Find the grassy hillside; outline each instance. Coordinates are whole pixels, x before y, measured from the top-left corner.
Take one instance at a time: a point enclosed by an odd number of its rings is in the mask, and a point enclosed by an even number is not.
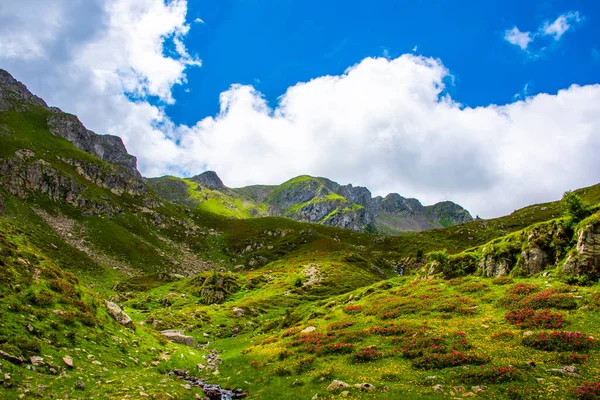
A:
[[[261,186],[242,194],[209,188],[196,181],[168,177],[145,184],[138,178],[77,148],[66,140],[49,134],[46,120],[51,111],[33,106],[29,111],[0,113],[0,341],[1,398],[192,398],[203,395],[193,376],[229,389],[239,388],[256,399],[353,397],[365,398],[596,398],[600,372],[596,342],[600,286],[595,275],[572,278],[560,272],[569,256],[575,256],[588,234],[593,264],[598,213],[578,222],[563,218],[560,202],[529,206],[505,217],[434,230],[386,237],[277,217],[245,218],[264,211],[261,196],[293,214],[323,201],[341,212],[361,212],[356,205],[328,188],[328,183],[303,176],[287,183],[285,191]],[[296,210],[284,193],[302,193],[306,185],[317,185],[318,198]],[[131,328],[120,325],[109,315],[104,300],[117,302],[134,321]],[[522,264],[534,245],[549,256],[537,271],[524,270]],[[200,345],[190,346],[169,342],[159,331],[168,329],[182,330]],[[599,185],[576,191],[588,204],[600,203]],[[506,277],[486,276],[491,261],[509,266]],[[327,390],[334,379],[352,386],[338,390]],[[163,200],[169,195],[190,206]],[[72,357],[73,368],[61,358]]]

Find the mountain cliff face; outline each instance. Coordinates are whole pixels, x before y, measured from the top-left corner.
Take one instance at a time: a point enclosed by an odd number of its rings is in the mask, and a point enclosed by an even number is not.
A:
[[[257,185],[234,189],[226,187],[214,171],[209,171],[188,179],[168,177],[147,179],[148,183],[166,200],[216,211],[215,203],[219,202],[226,207],[224,215],[234,216],[231,210],[237,210],[237,217],[252,216],[282,216],[296,220],[345,228],[354,230],[390,234],[408,231],[418,231],[451,226],[471,221],[472,217],[467,210],[456,204],[448,201],[425,207],[416,199],[403,197],[395,193],[390,194],[385,197],[373,197],[367,188],[348,185],[344,186],[325,178],[306,176],[299,176],[277,186]]]

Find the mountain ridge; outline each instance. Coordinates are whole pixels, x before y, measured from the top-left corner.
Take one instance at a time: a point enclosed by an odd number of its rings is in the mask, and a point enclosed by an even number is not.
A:
[[[175,179],[181,182],[196,182],[205,190],[223,193],[249,203],[248,207],[258,207],[266,211],[263,215],[282,216],[301,221],[341,227],[359,231],[393,234],[409,231],[418,231],[446,227],[470,221],[473,219],[469,212],[454,202],[445,201],[424,207],[418,199],[406,198],[396,193],[373,197],[368,188],[351,184],[341,185],[327,178],[302,175],[293,178],[279,185],[254,185],[237,188],[228,188],[213,170],[189,178],[179,178],[170,176],[146,179],[147,183],[156,190],[158,194],[169,200],[189,205],[194,203],[195,193],[180,193],[177,197],[164,185],[165,181]],[[197,200],[197,205],[202,208],[202,200]],[[207,192],[206,201],[211,198]]]

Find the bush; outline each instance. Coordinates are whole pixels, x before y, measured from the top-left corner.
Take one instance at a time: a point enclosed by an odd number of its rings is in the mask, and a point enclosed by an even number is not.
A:
[[[470,383],[480,384],[484,383],[489,384],[497,384],[522,380],[522,375],[520,371],[513,367],[501,367],[493,366],[485,369],[484,367],[471,369],[460,374],[460,379],[465,382]]]
[[[493,284],[498,285],[506,285],[512,283],[513,279],[509,276],[503,275],[505,276],[499,276],[493,279],[492,282]]]
[[[26,295],[27,299],[29,302],[39,306],[47,306],[52,305],[55,301],[55,297],[50,291],[43,289],[33,290],[29,291]]]
[[[291,370],[283,366],[278,366],[274,369],[273,373],[274,375],[283,377],[286,376],[291,376],[292,374]]]
[[[586,335],[579,332],[562,332],[558,331],[548,333],[544,332],[533,334],[522,339],[522,344],[528,347],[546,351],[586,351],[592,348],[595,344],[594,339]]]
[[[508,293],[509,294],[522,296],[531,294],[539,291],[540,290],[538,285],[534,283],[518,283],[512,287],[507,291]]]
[[[343,308],[343,312],[347,314],[357,314],[361,312],[362,311],[362,307],[359,305],[348,305]]]
[[[554,329],[561,328],[567,323],[564,319],[564,315],[562,314],[555,313],[547,309],[540,311],[535,311],[528,308],[510,312],[505,315],[505,319],[510,323],[516,326],[524,329],[527,328],[537,328]]]
[[[588,357],[584,355],[580,355],[575,353],[561,353],[557,355],[557,362],[561,364],[565,364],[569,365],[576,364],[584,364],[588,359]]]
[[[353,326],[355,323],[356,322],[348,321],[339,321],[341,322],[336,322],[329,325],[328,328],[330,330],[340,330],[349,327]]]
[[[534,309],[538,309],[551,308],[567,310],[572,310],[577,308],[577,303],[572,294],[558,293],[552,290],[546,290],[541,292],[530,295],[524,298],[520,303],[523,307]]]
[[[571,218],[573,222],[578,222],[588,217],[592,212],[591,207],[587,204],[576,194],[570,191],[565,192],[561,201],[561,205],[563,209],[563,213],[566,217]]]
[[[595,400],[600,399],[600,382],[584,382],[584,384],[574,389],[574,393],[576,397],[580,400]]]
[[[352,362],[357,363],[362,363],[374,361],[379,359],[383,357],[383,352],[377,350],[377,346],[369,346],[359,350],[353,354],[350,358]]]
[[[469,293],[479,292],[488,288],[487,284],[483,282],[469,282],[471,283],[466,283],[458,287],[458,290],[462,292]]]
[[[314,368],[315,361],[314,358],[310,357],[308,358],[299,360],[295,365],[294,363],[294,369],[297,374],[301,374]]]
[[[412,365],[416,368],[425,369],[439,369],[467,365],[480,365],[488,363],[491,360],[489,356],[467,353],[459,351],[453,351],[450,353],[431,353],[415,359],[411,361]]]

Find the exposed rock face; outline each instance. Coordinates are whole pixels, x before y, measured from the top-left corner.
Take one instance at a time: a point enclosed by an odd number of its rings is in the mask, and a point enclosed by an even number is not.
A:
[[[190,336],[186,336],[182,330],[167,330],[159,332],[164,336],[173,342],[193,347],[195,347],[196,343],[194,338]]]
[[[225,189],[225,186],[221,180],[218,176],[214,171],[207,171],[199,175],[190,178],[190,180],[194,181],[212,190],[221,190]]]
[[[40,98],[32,94],[25,85],[13,78],[7,71],[0,69],[0,112],[12,110],[25,111],[32,105],[48,108],[47,104]]]
[[[3,215],[5,210],[5,202],[4,198],[0,192],[0,215]]]
[[[94,183],[99,186],[109,190],[118,196],[124,193],[136,196],[146,194],[148,191],[147,187],[141,179],[127,171],[117,167],[112,169],[108,169],[101,165],[92,162],[88,162],[76,159],[67,159],[63,158],[62,161],[72,166],[78,174],[87,180]]]
[[[579,276],[585,275],[596,279],[600,274],[600,224],[596,223],[591,223],[576,231],[577,244],[576,248],[568,257],[564,266],[564,272]]]
[[[496,260],[491,254],[488,254],[482,258],[480,266],[484,272],[485,276],[492,277],[496,277],[508,275],[512,268],[512,263],[510,259],[505,258]]]
[[[552,221],[523,231],[519,234],[502,241],[484,246],[481,251],[480,268],[486,276],[491,277],[506,275],[515,268],[519,268],[518,273],[525,276],[533,275],[557,264],[564,256],[569,244],[570,238],[563,225],[563,221]]]
[[[135,157],[128,154],[122,141],[119,137],[110,135],[99,135],[85,128],[76,116],[64,113],[54,113],[48,117],[48,125],[51,133],[56,136],[65,138],[71,142],[81,150],[94,155],[103,160],[110,163],[121,166],[140,179],[141,177],[136,167],[137,161]]]
[[[37,158],[34,152],[28,149],[21,149],[16,152],[13,158],[0,161],[0,184],[11,194],[20,198],[24,199],[29,197],[30,192],[38,192],[55,201],[63,200],[75,207],[83,209],[87,215],[110,214],[118,213],[122,210],[108,202],[103,202],[87,199],[84,194],[86,188],[75,179],[54,168],[49,162]]]
[[[525,272],[530,274],[534,274],[541,271],[546,268],[548,256],[539,246],[533,246],[528,249],[524,250],[521,255]]]
[[[118,323],[126,327],[131,329],[133,326],[133,322],[131,318],[116,304],[105,300],[105,304],[108,312]]]

